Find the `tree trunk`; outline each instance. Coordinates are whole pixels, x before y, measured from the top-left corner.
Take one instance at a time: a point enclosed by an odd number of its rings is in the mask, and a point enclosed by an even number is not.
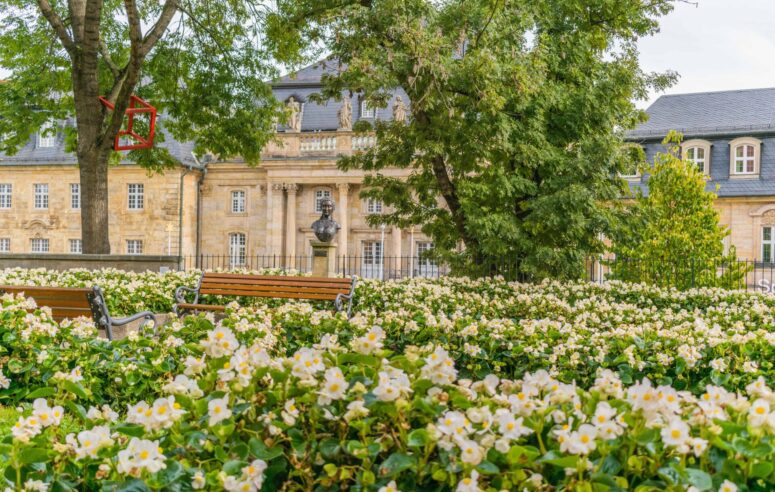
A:
[[[81,218],[83,253],[92,254],[110,254],[109,229],[108,161],[109,153],[94,151],[77,157],[80,169],[81,199]]]

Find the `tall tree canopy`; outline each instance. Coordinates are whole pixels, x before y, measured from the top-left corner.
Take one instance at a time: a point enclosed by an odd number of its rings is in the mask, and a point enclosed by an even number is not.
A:
[[[405,226],[422,223],[423,231],[434,237],[436,253],[452,258],[494,260],[504,258],[522,258],[522,269],[530,275],[579,275],[585,255],[602,249],[601,235],[609,231],[614,215],[611,204],[623,189],[617,175],[627,163],[622,147],[623,132],[643,119],[631,101],[645,97],[649,88],[661,88],[672,82],[672,75],[645,74],[638,66],[636,40],[657,30],[658,18],[671,10],[670,0],[383,0],[279,0],[279,14],[270,18],[272,29],[284,34],[273,47],[284,60],[296,60],[303,45],[324,46],[341,64],[341,71],[325,79],[324,97],[340,97],[343,91],[362,94],[376,106],[385,106],[389,90],[402,87],[411,101],[408,124],[376,122],[377,145],[367,152],[340,160],[343,169],[358,168],[373,172],[367,194],[382,197],[393,211],[374,220]],[[382,169],[392,166],[411,169],[411,176],[405,180],[380,175]]]
[[[737,261],[736,251],[733,246],[725,254],[723,241],[729,234],[729,228],[721,225],[719,212],[713,207],[717,195],[706,190],[707,175],[693,163],[679,158],[681,135],[673,132],[664,139],[665,151],[657,154],[652,165],[640,164],[640,171],[648,174],[648,194],[638,189],[619,226],[611,236],[612,244],[611,250],[617,258],[611,262],[610,278],[684,288],[703,286],[723,286],[729,288],[740,288],[744,285],[745,275],[749,270],[748,265]]]
[[[11,73],[0,87],[0,150],[14,154],[34,133],[49,123],[75,116],[77,128],[68,135],[69,146],[76,153],[81,172],[83,253],[109,253],[107,172],[110,161],[120,158],[113,150],[114,137],[121,128],[130,96],[136,92],[166,113],[161,126],[179,140],[195,140],[197,149],[224,156],[239,155],[254,163],[273,130],[272,119],[278,108],[265,81],[274,74],[266,55],[262,30],[267,9],[261,0],[67,0],[0,0],[0,67]],[[172,165],[171,155],[162,148],[132,151],[129,157],[152,170]],[[115,111],[108,111],[97,99],[103,94],[115,105]]]

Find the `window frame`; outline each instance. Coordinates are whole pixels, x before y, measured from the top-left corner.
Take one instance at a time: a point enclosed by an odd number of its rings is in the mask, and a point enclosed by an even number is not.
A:
[[[228,233],[228,248],[229,268],[232,269],[245,267],[247,263],[247,234],[239,231],[236,231]]]
[[[702,172],[707,175],[711,175],[711,152],[712,144],[708,141],[700,139],[691,139],[682,143],[681,148],[681,154],[682,160],[696,163],[698,159],[690,159],[688,155],[690,150],[694,149],[699,149],[703,151],[704,155],[703,162],[703,168]],[[695,151],[696,156],[696,150]]]
[[[42,125],[37,133],[36,148],[52,148],[56,146],[56,144],[58,129],[56,123],[52,121],[48,121]],[[42,135],[49,130],[55,130],[52,134],[46,136]]]
[[[376,119],[377,115],[377,108],[373,107],[369,105],[368,101],[362,99],[361,104],[360,112],[361,114],[361,118],[366,119]]]
[[[11,238],[9,237],[3,237],[1,238],[0,239],[0,253],[10,253],[11,251]]]
[[[144,241],[141,239],[126,239],[126,249],[127,255],[144,255]],[[134,245],[134,247],[130,247],[130,245]],[[139,251],[137,247],[135,247],[139,245]]]
[[[247,194],[246,190],[240,189],[236,190],[231,190],[231,214],[238,214],[242,215],[247,213]],[[241,210],[235,209],[235,205],[239,204],[236,197],[237,194],[241,194]]]
[[[72,254],[82,254],[83,252],[83,246],[82,239],[69,239],[68,241],[69,249],[69,253]],[[78,247],[74,249],[74,245],[78,245]]]
[[[81,192],[80,183],[70,183],[70,208],[74,210],[81,210]]]
[[[761,257],[763,263],[775,263],[775,226],[770,225],[766,225],[761,227],[761,248],[760,250],[762,255]],[[769,239],[765,239],[765,231],[769,231],[770,235]],[[769,247],[769,255],[765,254],[765,247]]]
[[[366,214],[373,215],[382,215],[384,208],[384,203],[381,199],[377,199],[369,197],[365,201],[365,210]]]
[[[48,183],[33,183],[33,208],[36,210],[48,210],[50,205],[49,196],[50,189]],[[41,187],[40,189],[37,187]]]
[[[332,189],[325,187],[316,188],[313,193],[313,209],[314,213],[322,213],[322,210],[320,206],[322,200],[326,198],[333,200],[333,193]],[[327,196],[318,196],[319,192],[321,194],[327,193]]]
[[[752,137],[740,137],[729,142],[730,162],[729,172],[730,178],[754,178],[759,176],[760,172],[761,150],[761,141]],[[737,148],[750,145],[753,149],[753,157],[743,156],[742,162],[744,167],[743,172],[738,172],[736,167],[737,161]],[[750,161],[753,163],[753,169],[751,172],[745,171],[745,164]]]
[[[144,210],[144,183],[127,183],[127,204],[128,210]],[[132,187],[138,187],[133,191]],[[134,197],[134,203],[132,202]]]
[[[13,202],[13,183],[0,183],[0,209],[4,210],[8,210],[12,208]],[[4,205],[6,202],[7,199],[7,205]]]
[[[40,253],[42,254],[50,252],[50,242],[48,238],[30,238],[30,249],[31,253]],[[36,250],[36,244],[39,244],[41,247]],[[45,249],[41,246],[45,245]]]

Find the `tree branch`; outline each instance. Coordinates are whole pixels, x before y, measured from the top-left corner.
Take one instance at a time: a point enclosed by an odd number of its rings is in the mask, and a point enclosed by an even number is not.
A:
[[[37,0],[38,5],[41,12],[48,22],[52,27],[65,48],[72,57],[75,53],[76,49],[76,45],[59,15],[54,11],[48,0]]]
[[[86,0],[68,0],[70,13],[70,21],[72,28],[73,36],[76,43],[82,43],[84,36],[84,25],[86,9]]]
[[[100,53],[107,66],[108,66],[115,79],[119,77],[121,72],[120,68],[116,65],[112,59],[107,46],[104,41],[100,38],[99,45]]]
[[[139,54],[142,46],[142,38],[143,40],[140,16],[135,0],[124,0],[125,8],[129,26],[129,34],[132,52],[129,63],[130,65],[132,62],[132,58]]]
[[[151,29],[146,35],[142,42],[142,46],[140,53],[143,57],[147,55],[162,36],[168,27],[171,21],[178,9],[178,4],[177,0],[166,0],[160,17]]]

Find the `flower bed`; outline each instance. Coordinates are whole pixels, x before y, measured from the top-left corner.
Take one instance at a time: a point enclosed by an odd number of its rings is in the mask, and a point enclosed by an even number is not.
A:
[[[217,324],[211,316],[190,317],[161,328],[157,341],[138,334],[113,344],[97,338],[90,322],[53,323],[43,309],[28,315],[25,299],[5,297],[0,303],[0,403],[18,405],[23,412],[5,420],[10,435],[0,442],[0,463],[9,486],[37,487],[37,481],[67,489],[123,488],[127,489],[328,490],[347,488],[366,490],[546,490],[560,487],[577,490],[771,490],[775,485],[775,394],[772,389],[774,351],[772,297],[707,289],[682,293],[625,285],[560,284],[525,285],[447,278],[443,281],[363,282],[358,291],[356,316],[351,320],[305,303],[258,304],[244,309],[234,304]]]

